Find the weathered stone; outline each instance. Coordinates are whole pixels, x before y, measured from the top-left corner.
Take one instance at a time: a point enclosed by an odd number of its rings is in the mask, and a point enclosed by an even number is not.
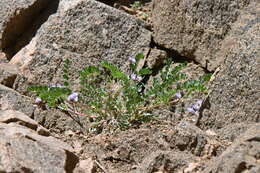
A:
[[[197,156],[202,156],[206,154],[207,154],[206,148],[210,141],[210,140],[214,141],[214,138],[212,139],[203,131],[194,125],[184,122],[182,122],[176,126],[172,132],[172,133],[167,136],[166,139],[170,144],[171,148],[174,148],[179,150],[180,151],[189,151],[193,154]],[[221,146],[216,146],[219,147]]]
[[[32,31],[33,26],[32,25],[33,21],[37,18],[39,14],[43,12],[42,10],[48,6],[51,1],[52,0],[2,0],[0,3],[0,14],[1,12],[0,21],[0,51],[1,51],[5,52],[9,59],[10,59],[12,55],[18,51],[23,45],[18,45],[21,44],[25,44],[20,42],[25,42],[25,43],[29,40],[21,40],[24,36],[28,38],[32,37],[27,35],[29,34],[25,30]],[[34,32],[30,32],[30,34],[34,34]]]
[[[222,154],[207,165],[206,166],[207,168],[202,172],[205,173],[228,173],[226,172],[232,173],[239,172],[258,173],[260,170],[260,161],[259,163],[260,157],[260,124],[258,123],[252,127],[241,136],[237,138],[233,144],[224,152]]]
[[[0,123],[7,123],[5,124],[11,123],[15,123],[19,124],[36,131],[41,135],[48,136],[50,135],[50,132],[45,128],[40,125],[35,121],[30,118],[26,115],[20,112],[12,110],[6,110],[4,111],[0,111]]]
[[[80,131],[84,132],[88,130],[88,124],[87,126],[88,118],[89,117],[82,117],[84,116],[79,117],[75,115],[70,115],[65,113],[61,111],[56,109],[45,110],[39,109],[41,108],[36,108],[34,112],[34,120],[45,127],[51,130],[51,131],[59,134],[68,131],[66,130]]]
[[[2,52],[0,52],[0,64],[5,63],[9,62],[8,61],[6,55]]]
[[[0,64],[0,84],[4,85],[8,87],[12,88],[13,85],[17,76],[18,72],[18,67],[17,69],[16,65],[9,64],[3,63],[4,64]]]
[[[163,50],[159,50],[159,49],[154,48],[152,49],[151,50],[147,59],[147,64],[149,68],[154,68],[159,67],[163,65],[165,59],[166,60],[168,57],[167,52]]]
[[[181,172],[183,171],[185,167],[187,167],[189,163],[193,162],[196,158],[193,155],[185,153],[181,153],[169,151],[155,151],[157,152],[153,152],[146,157],[141,164],[141,169],[140,167],[137,171],[137,173],[153,173],[158,171],[159,172]]]
[[[14,90],[10,88],[4,86],[0,84],[0,110],[16,110],[24,113],[27,115],[32,116],[35,108],[34,107],[31,103],[33,103],[32,102],[31,98],[24,96],[20,94]]]
[[[62,82],[62,72],[64,61],[68,58],[71,62],[71,83],[77,83],[78,71],[83,69],[86,65],[97,64],[104,60],[113,62],[126,72],[129,67],[127,61],[129,57],[133,57],[138,53],[143,52],[146,56],[149,51],[151,33],[143,27],[143,23],[133,17],[106,5],[92,0],[86,1],[84,0],[70,1],[63,0],[61,3],[57,13],[51,16],[47,22],[42,26],[31,43],[13,58],[10,63],[15,64],[20,64],[21,72],[23,76],[17,80],[17,88],[21,88],[29,84],[46,84]]]
[[[234,25],[230,34],[224,41],[228,46],[223,52],[223,56],[226,57],[226,61],[214,80],[211,89],[212,91],[209,95],[209,109],[204,109],[200,125],[203,128],[221,128],[234,123],[241,123],[260,122],[260,111],[259,107],[260,103],[260,94],[259,89],[260,85],[260,48],[259,50],[260,44],[259,40],[260,38],[260,3],[251,3],[241,14],[238,20]]]
[[[161,46],[178,52],[183,56],[191,58],[195,60],[210,70],[214,70],[222,61],[224,57],[215,56],[220,49],[222,45],[222,42],[228,34],[233,24],[237,19],[240,13],[240,10],[246,7],[251,2],[255,0],[220,0],[216,1],[208,0],[153,0],[153,14],[152,18],[154,27],[154,41]]]
[[[218,135],[221,140],[224,140],[232,142],[236,139],[237,139],[237,137],[246,132],[250,127],[254,126],[255,123],[251,123],[249,124],[242,122],[240,123],[233,123],[222,128],[217,130],[218,131],[216,131]]]
[[[59,173],[66,172],[72,172],[76,165],[79,159],[71,152],[73,151],[71,147],[55,138],[51,137],[42,136],[38,135],[35,131],[14,123],[4,124],[6,123],[0,123],[0,172],[43,172],[55,172]]]

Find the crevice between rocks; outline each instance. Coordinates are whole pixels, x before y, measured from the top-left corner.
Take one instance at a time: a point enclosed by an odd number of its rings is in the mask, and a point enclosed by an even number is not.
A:
[[[178,51],[168,49],[158,44],[154,41],[153,36],[151,39],[150,48],[153,49],[155,48],[156,49],[162,50],[166,52],[168,58],[170,58],[176,63],[185,63],[183,62],[193,63],[200,66],[204,71],[206,74],[211,73],[212,73],[202,66],[198,62],[194,61],[194,58],[192,57],[189,58],[189,57],[182,56]],[[159,74],[158,73],[165,65],[166,64],[162,63],[156,66],[156,67],[152,69],[153,71],[153,75]]]
[[[37,1],[27,8],[17,10],[16,13],[9,21],[6,25],[6,26],[3,33],[2,40],[2,46],[1,48],[6,55],[7,59],[9,60],[20,50],[30,42],[35,35],[39,28],[47,21],[49,16],[57,12],[58,7],[59,3],[59,0],[37,0]]]

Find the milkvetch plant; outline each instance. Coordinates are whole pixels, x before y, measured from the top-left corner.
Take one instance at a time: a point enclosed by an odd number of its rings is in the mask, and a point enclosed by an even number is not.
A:
[[[153,110],[162,107],[166,107],[172,104],[176,104],[179,100],[196,92],[206,93],[208,91],[204,84],[210,79],[210,75],[206,75],[198,80],[189,80],[186,75],[181,72],[188,64],[184,63],[174,66],[171,60],[167,61],[164,68],[160,71],[158,76],[153,78],[151,86],[147,87],[146,82],[152,75],[153,71],[146,67],[139,69],[138,65],[141,59],[145,59],[143,54],[139,54],[135,57],[129,58],[129,74],[123,72],[115,65],[106,61],[97,66],[86,66],[79,74],[80,88],[77,92],[70,89],[69,68],[70,64],[69,60],[64,61],[63,76],[64,81],[63,85],[45,86],[33,86],[29,87],[29,91],[35,92],[37,97],[36,102],[45,104],[51,108],[56,108],[78,116],[87,116],[91,125],[90,130],[100,132],[103,128],[116,129],[127,129],[128,127],[150,121],[154,118]],[[190,112],[195,114],[199,105],[197,103]]]

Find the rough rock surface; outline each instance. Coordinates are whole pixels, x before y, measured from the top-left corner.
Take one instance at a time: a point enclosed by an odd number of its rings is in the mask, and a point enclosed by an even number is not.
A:
[[[200,129],[189,123],[181,123],[176,127],[170,124],[157,124],[150,124],[136,129],[132,129],[125,131],[120,131],[109,134],[102,134],[91,137],[86,140],[82,139],[77,141],[75,139],[76,135],[69,135],[65,137],[70,145],[78,147],[81,156],[80,160],[86,160],[90,158],[94,158],[99,161],[102,166],[111,173],[119,173],[128,172],[133,173],[146,171],[147,172],[155,171],[160,168],[164,168],[165,171],[170,170],[179,171],[187,168],[190,162],[196,162],[196,159],[202,156],[210,156],[215,155],[222,146],[216,140],[215,136],[211,136],[200,130]],[[177,158],[179,161],[175,162]]]
[[[0,62],[0,84],[4,85],[8,87],[12,88],[13,85],[17,76],[18,72],[18,67],[17,69],[16,65],[9,64],[5,63],[1,64]]]
[[[231,25],[236,21],[240,13],[239,10],[244,8],[249,4],[250,0],[220,0],[216,1],[208,0],[153,0],[153,14],[152,19],[154,27],[154,41],[161,46],[173,50],[177,51],[182,55],[194,59],[205,67],[206,67],[210,70],[214,70],[220,63],[223,57],[215,56],[221,47],[222,42],[231,29]]]
[[[48,136],[50,135],[50,132],[45,128],[40,125],[35,121],[30,118],[26,115],[25,114],[18,111],[10,110],[6,110],[4,111],[0,111],[0,122],[3,123],[14,123],[22,125],[27,127],[35,131],[39,134],[41,135]]]
[[[14,54],[16,50],[15,49],[17,42],[24,33],[32,27],[31,24],[36,17],[41,13],[44,8],[46,8],[51,0],[1,0],[0,5],[0,10],[1,14],[0,19],[0,51],[4,51],[8,57],[9,53],[10,55]]]
[[[16,110],[24,113],[29,116],[33,116],[34,109],[35,109],[33,105],[30,103],[32,103],[32,99],[29,97],[24,96],[20,94],[16,91],[5,86],[0,84],[0,110]]]
[[[222,153],[222,155],[217,158],[212,160],[212,161],[203,172],[204,173],[234,173],[241,172],[256,173],[260,172],[260,123],[257,124],[253,126],[247,131],[242,136],[238,137],[236,141]]]
[[[16,55],[11,61],[12,64],[20,64],[23,77],[18,80],[17,87],[23,87],[27,84],[48,84],[62,81],[62,70],[65,59],[69,59],[72,63],[71,68],[71,75],[72,83],[78,83],[74,80],[78,75],[78,71],[82,70],[86,65],[97,64],[104,60],[112,62],[118,65],[126,71],[129,66],[127,62],[129,57],[133,57],[138,53],[143,52],[146,56],[149,51],[149,47],[151,38],[151,33],[143,27],[143,23],[131,16],[104,4],[91,0],[87,1],[83,0],[73,1],[67,1],[61,1],[57,14],[51,16],[47,22],[43,25],[29,45]]]
[[[141,164],[143,166],[136,172],[138,173],[142,173],[167,172],[181,172],[184,170],[183,168],[187,167],[189,163],[193,162],[194,161],[196,157],[195,157],[192,155],[186,153],[182,153],[178,152],[175,153],[171,151],[155,151],[157,152],[153,152],[146,157]]]
[[[251,3],[243,12],[238,20],[235,24],[229,37],[226,38],[225,42],[228,46],[223,52],[226,60],[213,82],[212,91],[209,96],[210,109],[205,109],[203,112],[202,118],[199,125],[204,128],[208,128],[212,127],[216,128],[220,128],[233,123],[260,122],[260,111],[259,107],[260,103],[260,70],[259,72],[260,64],[260,41],[259,43],[260,35],[260,3]]]
[[[37,134],[37,132],[31,128],[26,127],[32,127],[31,124],[36,125],[34,121],[27,118],[27,116],[21,113],[12,111],[5,111],[0,113],[0,118],[6,120],[0,121],[0,172],[55,172],[55,173],[70,172],[74,169],[79,159],[72,153],[73,149],[65,143],[53,137],[49,136],[44,136]],[[18,120],[25,124],[17,124]],[[16,122],[13,120],[16,119]]]

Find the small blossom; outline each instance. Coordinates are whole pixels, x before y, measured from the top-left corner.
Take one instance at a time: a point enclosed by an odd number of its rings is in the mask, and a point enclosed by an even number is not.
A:
[[[204,101],[200,99],[198,100],[197,100],[196,104],[200,106],[201,106],[203,102]]]
[[[195,115],[199,115],[198,111],[194,110],[192,107],[188,107],[187,109],[187,113],[188,112]]]
[[[131,64],[135,64],[136,63],[136,59],[134,58],[130,58],[128,59]]]
[[[67,99],[70,101],[75,102],[79,101],[78,100],[78,93],[73,93],[69,95]]]
[[[49,85],[49,88],[64,88],[64,86],[60,84],[53,84]]]
[[[178,99],[180,99],[182,96],[183,95],[179,92],[175,94],[175,97]]]
[[[200,105],[196,104],[193,104],[192,107],[193,110],[198,111],[200,109]]]
[[[38,97],[35,99],[35,103],[41,103],[42,101],[42,99]]]
[[[141,77],[135,74],[131,74],[130,77],[133,81],[141,81],[143,79]]]

